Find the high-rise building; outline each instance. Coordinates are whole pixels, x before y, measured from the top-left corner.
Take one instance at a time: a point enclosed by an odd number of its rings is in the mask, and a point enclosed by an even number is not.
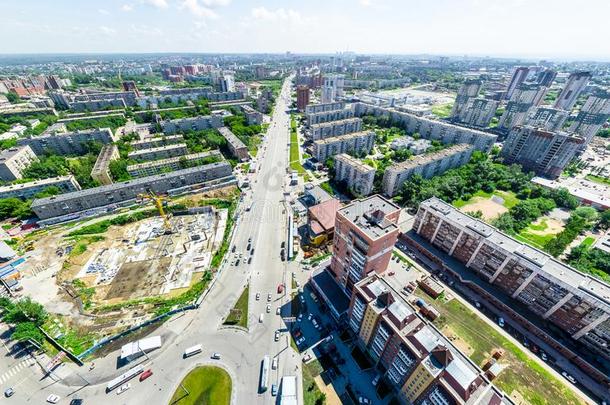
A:
[[[481,88],[482,84],[481,80],[477,79],[467,79],[458,90],[457,94],[451,113],[451,119],[459,119],[467,108],[468,103],[470,99],[477,97]]]
[[[506,99],[511,99],[512,96],[517,87],[525,81],[530,72],[530,67],[516,67],[509,82],[505,96]]]
[[[345,79],[343,74],[329,74],[324,76],[324,80],[323,87],[332,87],[334,96],[339,98],[344,96],[344,83]]]
[[[352,290],[354,285],[371,273],[383,273],[387,269],[399,231],[397,224],[400,213],[400,207],[379,195],[374,195],[364,199],[356,200],[337,211],[333,243],[333,253],[330,269],[339,285],[348,291]]]
[[[476,97],[478,98],[470,98],[467,103],[466,106],[458,117],[458,121],[469,125],[481,127],[488,127],[495,115],[499,102],[494,100]]]
[[[515,126],[523,124],[526,120],[532,107],[537,106],[546,94],[547,88],[531,83],[522,83],[516,87],[509,101],[506,106],[505,110],[499,121],[498,128],[509,131]]]
[[[610,93],[606,90],[597,89],[587,100],[579,112],[575,120],[570,127],[569,130],[578,134],[585,138],[585,144],[588,144],[607,121],[610,116]]]
[[[536,77],[536,83],[540,85],[545,87],[550,88],[557,75],[557,72],[551,69],[546,69],[539,72],[538,73]]]
[[[526,124],[534,127],[541,128],[548,131],[556,131],[561,129],[568,116],[568,111],[560,110],[555,108],[540,106],[532,109],[530,114],[526,122]]]
[[[568,81],[557,98],[553,106],[556,108],[570,111],[573,107],[581,93],[588,83],[591,77],[591,73],[587,71],[581,71],[570,74]]]
[[[331,103],[335,101],[335,89],[331,86],[327,86],[325,85],[321,87],[321,103],[325,104],[327,103]]]
[[[225,74],[218,77],[217,83],[218,91],[223,92],[234,92],[235,90],[235,85],[234,76],[230,74]]]
[[[310,91],[309,86],[305,85],[298,85],[297,88],[297,109],[302,112],[310,102]]]
[[[351,190],[352,194],[359,196],[367,196],[372,193],[375,173],[375,169],[374,168],[347,154],[340,154],[335,156],[335,181],[341,182],[344,181],[348,189]]]
[[[427,256],[443,262],[448,262],[444,255],[452,257],[456,263],[443,266],[448,271],[458,271],[464,279],[469,277],[465,272],[470,272],[478,276],[477,283],[486,282],[495,287],[492,295],[508,306],[513,301],[515,310],[519,312],[525,307],[528,317],[537,317],[542,321],[555,325],[555,330],[563,331],[563,338],[572,339],[604,359],[610,362],[610,286],[590,275],[581,273],[544,252],[522,243],[480,220],[470,217],[451,205],[433,197],[420,204],[412,229],[417,233],[418,239],[409,237],[425,251]]]
[[[530,170],[541,176],[552,178],[557,178],[585,142],[584,138],[574,134],[557,131],[553,132],[530,126],[516,126],[509,132],[501,153],[504,158],[504,162],[508,164],[516,163],[521,165],[526,172]]]

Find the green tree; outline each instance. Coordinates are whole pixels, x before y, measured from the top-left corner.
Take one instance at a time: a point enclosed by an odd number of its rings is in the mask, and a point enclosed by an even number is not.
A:
[[[610,228],[610,209],[607,209],[601,213],[599,223],[600,228],[605,229],[606,229]]]
[[[11,336],[12,339],[19,341],[26,341],[31,340],[37,342],[40,346],[44,340],[44,336],[37,325],[32,322],[21,322],[16,325],[13,333]]]
[[[16,301],[13,306],[9,308],[7,313],[5,314],[4,319],[6,322],[15,324],[27,322],[31,322],[40,327],[44,323],[48,316],[47,312],[42,305],[34,301],[29,296]]]

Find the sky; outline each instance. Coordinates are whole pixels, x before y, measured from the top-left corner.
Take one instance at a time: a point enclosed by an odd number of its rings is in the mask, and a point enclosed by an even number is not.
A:
[[[563,59],[610,60],[610,32],[607,28],[610,4],[608,0],[302,0],[18,0],[0,0],[0,53],[107,53],[194,52],[261,53],[265,52],[324,53],[351,51],[358,53],[455,55]]]

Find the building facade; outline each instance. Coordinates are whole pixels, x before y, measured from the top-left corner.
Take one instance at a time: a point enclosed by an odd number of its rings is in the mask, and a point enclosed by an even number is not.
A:
[[[23,138],[18,140],[18,145],[28,145],[36,155],[43,156],[47,150],[60,155],[82,155],[88,152],[88,144],[95,143],[108,144],[117,141],[109,127],[103,129],[96,129],[54,134],[43,135],[29,138]]]
[[[362,199],[353,201],[348,205],[338,210],[335,220],[335,226],[333,244],[333,255],[331,261],[330,270],[338,284],[347,291],[352,291],[355,284],[371,273],[383,273],[387,269],[399,231],[397,224],[400,213],[400,207],[379,195],[375,195]]]
[[[160,147],[172,144],[184,143],[184,139],[182,135],[170,135],[168,136],[157,136],[137,141],[130,142],[130,146],[135,150],[141,150],[153,148]]]
[[[333,110],[314,112],[306,114],[306,121],[308,126],[324,123],[332,121],[342,120],[354,117],[354,111],[349,107],[344,107],[346,108]],[[326,103],[332,105],[336,103]]]
[[[249,155],[247,146],[227,127],[219,127],[218,130],[222,136],[226,139],[229,150],[233,156],[241,162],[249,160],[250,156]]]
[[[527,119],[532,108],[538,105],[546,93],[547,89],[544,87],[531,83],[523,83],[516,88],[507,104],[498,124],[498,128],[508,131],[512,129],[514,126],[523,124]]]
[[[305,111],[306,106],[309,104],[310,100],[310,88],[306,85],[298,85],[296,90],[297,94],[297,109],[302,112]]]
[[[563,170],[585,143],[583,138],[574,134],[556,131],[552,132],[529,126],[515,126],[508,135],[501,152],[506,164],[519,163],[526,171],[531,170],[541,176],[556,178],[560,176]]]
[[[23,183],[4,186],[0,187],[0,199],[9,198],[19,198],[24,200],[29,199],[51,187],[55,187],[59,188],[60,192],[64,193],[76,191],[81,189],[80,185],[72,175],[69,175]]]
[[[131,177],[139,177],[150,176],[168,171],[174,171],[200,165],[221,161],[222,159],[222,154],[217,150],[213,150],[211,151],[185,155],[181,156],[165,159],[151,161],[127,166],[127,171]]]
[[[260,112],[255,110],[254,108],[249,105],[245,104],[245,105],[240,106],[241,109],[245,116],[246,116],[246,120],[248,125],[261,125],[263,122],[263,116]]]
[[[186,144],[182,143],[176,143],[178,144],[173,144],[145,149],[136,150],[128,153],[128,158],[138,161],[145,161],[163,159],[182,156],[188,153]]]
[[[394,164],[385,171],[383,179],[383,193],[391,198],[397,194],[404,183],[411,177],[416,174],[420,175],[424,178],[430,178],[434,176],[439,175],[450,169],[462,166],[468,162],[474,150],[473,145],[463,144],[458,144],[442,150],[425,155],[416,156],[402,162]]]
[[[548,131],[557,131],[561,129],[565,121],[568,117],[568,112],[566,111],[544,106],[533,108],[526,122],[526,124],[534,127],[541,128]]]
[[[489,126],[495,115],[499,102],[495,100],[476,97],[478,98],[470,98],[467,102],[465,107],[457,118],[458,121],[465,124],[484,128]]]
[[[26,146],[13,147],[0,152],[0,180],[7,181],[12,181],[23,178],[22,173],[34,162],[38,160],[38,158],[29,146],[25,145]]]
[[[343,153],[335,156],[334,158],[335,162],[335,181],[341,182],[344,181],[353,194],[357,196],[367,196],[372,193],[375,173],[375,169],[372,167],[349,155]]]
[[[460,118],[464,113],[470,100],[477,97],[482,86],[481,80],[477,79],[467,79],[458,90],[456,98],[450,115],[451,119],[456,120]]]
[[[369,154],[373,147],[375,140],[375,131],[363,131],[315,141],[313,145],[313,155],[320,163],[324,163],[328,158],[341,153],[350,153],[358,155],[364,153]]]
[[[119,152],[117,146],[113,144],[108,144],[103,146],[97,158],[93,168],[91,172],[91,177],[95,180],[104,185],[112,184],[112,179],[110,173],[110,162],[120,158]]]
[[[571,73],[566,84],[557,98],[553,106],[555,108],[570,111],[574,106],[579,96],[587,85],[592,76],[590,72],[584,71]]]
[[[575,120],[569,128],[569,132],[574,132],[582,136],[585,140],[585,144],[589,144],[592,139],[607,121],[610,117],[610,93],[606,90],[597,89],[587,100],[580,110]]]
[[[315,141],[318,140],[347,134],[355,132],[360,132],[362,129],[362,120],[359,118],[349,118],[344,120],[333,121],[312,125],[307,133],[311,139]]]
[[[520,84],[524,83],[530,73],[530,67],[516,67],[512,75],[506,90],[505,98],[509,100],[512,96],[515,90]]]

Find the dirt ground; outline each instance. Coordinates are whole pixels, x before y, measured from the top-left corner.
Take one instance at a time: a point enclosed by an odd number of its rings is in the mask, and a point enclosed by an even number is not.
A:
[[[496,218],[502,214],[509,211],[507,208],[489,198],[475,197],[472,202],[468,204],[461,207],[461,211],[465,213],[469,213],[479,211],[481,211],[483,215],[483,219],[490,221]]]
[[[104,298],[108,303],[118,302],[151,296],[158,294],[165,280],[164,277],[171,262],[171,257],[164,257],[157,260],[149,260],[128,262],[123,264],[114,279]]]
[[[534,226],[540,226],[543,222],[546,224],[546,228],[543,230],[537,230],[530,227],[528,230],[529,233],[535,234],[543,236],[545,235],[556,234],[560,233],[564,229],[564,225],[562,221],[547,216],[543,216],[531,224]]]
[[[468,356],[471,356],[474,350],[471,346],[457,335],[449,326],[445,325],[442,329],[443,334],[457,347],[460,351]]]

